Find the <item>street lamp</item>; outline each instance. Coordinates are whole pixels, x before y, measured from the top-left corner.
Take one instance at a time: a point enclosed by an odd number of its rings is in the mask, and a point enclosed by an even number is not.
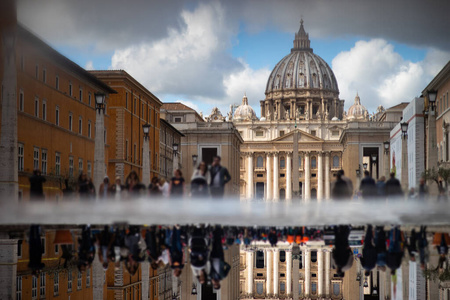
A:
[[[367,163],[363,163],[363,167],[365,171],[366,170],[368,165]]]
[[[176,157],[178,150],[178,143],[174,143],[173,146],[173,150]]]
[[[192,154],[192,159],[194,167],[196,164],[198,159],[198,155],[194,154],[193,156]]]
[[[356,169],[356,176],[359,177],[360,175],[360,169]]]
[[[428,91],[428,99],[430,103],[432,110],[435,106],[435,103],[437,95],[437,92],[435,91]]]
[[[103,113],[105,113],[105,99],[106,95],[103,93],[98,92],[94,94],[95,96],[95,102],[97,111],[100,112],[100,110],[103,110]]]
[[[407,134],[408,127],[408,123],[407,122],[403,122],[402,124],[401,122],[401,129],[403,138],[406,138]]]
[[[382,144],[384,144],[385,155],[386,154],[389,152],[390,142],[391,141],[386,141]]]
[[[375,163],[377,158],[376,154],[372,154],[371,156],[373,164],[374,163]]]
[[[364,282],[364,287],[368,287],[368,283],[366,278]]]
[[[195,283],[194,284],[193,282],[192,287],[191,295],[197,295],[197,289]]]
[[[142,126],[143,128],[144,138],[148,138],[149,136],[149,134],[150,124],[143,124]]]

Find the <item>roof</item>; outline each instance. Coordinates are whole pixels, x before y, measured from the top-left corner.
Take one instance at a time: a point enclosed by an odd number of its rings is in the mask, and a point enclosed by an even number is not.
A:
[[[170,110],[179,110],[192,111],[196,112],[195,110],[184,104],[177,102],[170,102],[168,103],[164,103],[161,108],[161,109]]]
[[[185,135],[176,128],[173,126],[168,122],[164,119],[160,118],[160,122],[166,125],[166,126],[170,128],[176,132],[181,136],[184,137]]]
[[[157,97],[152,93],[144,86],[127,72],[124,70],[91,70],[93,71],[89,71],[89,72],[97,77],[102,80],[109,78],[120,78],[127,79],[142,90],[149,95],[156,101],[161,105],[163,104],[159,98]]]
[[[428,91],[436,90],[447,80],[449,80],[450,76],[450,59],[447,63],[439,72],[427,86],[422,92],[422,96],[428,95]]]
[[[403,111],[403,109],[407,107],[409,103],[410,102],[404,102],[400,103],[396,105],[386,109],[386,111]]]
[[[116,94],[117,92],[95,76],[83,68],[54,49],[46,43],[33,33],[20,24],[17,24],[17,34],[21,37],[28,42],[33,44],[42,51],[48,53],[48,57],[55,62],[68,68],[74,73],[88,81],[97,86],[104,91],[111,94]]]

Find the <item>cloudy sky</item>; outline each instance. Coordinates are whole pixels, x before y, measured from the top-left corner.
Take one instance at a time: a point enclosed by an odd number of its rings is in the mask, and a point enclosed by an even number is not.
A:
[[[357,91],[363,103],[372,113],[379,104],[389,107],[400,102],[406,102],[419,95],[429,82],[450,59],[450,0],[380,0],[376,1],[344,0],[303,1],[235,0],[219,1],[95,0],[18,0],[18,20],[59,51],[86,69],[124,69],[139,81],[164,102],[180,101],[208,115],[214,106],[219,107],[225,116],[231,104],[240,103],[244,92],[259,116],[259,100],[263,100],[265,87],[269,75],[276,63],[289,53],[301,18],[311,40],[311,48],[332,67],[338,81],[341,99],[346,99],[346,110],[353,102]]]

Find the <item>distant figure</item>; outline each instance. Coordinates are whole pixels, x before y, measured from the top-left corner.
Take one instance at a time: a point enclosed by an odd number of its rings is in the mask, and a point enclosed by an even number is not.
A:
[[[145,185],[143,185],[140,181],[136,171],[132,170],[129,174],[126,179],[125,187],[125,191],[126,189],[130,195],[137,196],[141,194],[145,189]]]
[[[335,236],[335,247],[333,250],[332,254],[337,268],[336,272],[339,277],[344,277],[344,272],[352,267],[353,263],[353,253],[350,247],[348,242],[348,238],[350,233],[350,229],[349,226],[341,225],[334,228]]]
[[[381,176],[376,183],[377,195],[378,197],[383,198],[386,196],[386,182],[385,184],[386,179],[385,176]]]
[[[109,177],[107,176],[105,176],[104,179],[99,188],[99,197],[102,198],[108,198],[110,194],[110,186]]]
[[[391,270],[391,275],[395,275],[395,271],[401,266],[401,264],[404,252],[404,238],[403,234],[397,226],[391,229],[389,236],[389,245],[386,258],[386,264]]]
[[[366,170],[365,169],[364,174],[365,177],[361,180],[360,189],[362,193],[362,198],[366,199],[374,197],[377,193],[375,180],[370,176],[370,172]]]
[[[93,186],[85,173],[81,172],[78,179],[78,191],[81,198],[87,198],[92,196],[93,194],[95,197],[95,190]]]
[[[377,252],[376,248],[374,244],[373,233],[373,229],[372,225],[368,225],[364,241],[364,247],[362,253],[362,257],[360,257],[361,264],[365,271],[365,275],[366,277],[370,275],[370,271],[375,268],[377,260]]]
[[[425,200],[428,196],[428,188],[427,186],[424,178],[421,178],[420,180],[418,196],[419,200]]]
[[[174,173],[175,176],[171,178],[169,189],[171,198],[182,198],[184,194],[185,186],[185,181],[183,177],[182,178],[182,174],[181,170],[177,169],[176,169]]]
[[[47,181],[46,180],[45,177],[41,175],[41,170],[37,169],[33,171],[33,175],[29,178],[30,184],[30,198],[34,200],[45,200],[45,197],[43,191],[43,183]]]
[[[386,258],[387,254],[386,239],[386,234],[384,230],[383,226],[377,226],[376,229],[375,239],[375,243],[377,255],[377,265],[383,272],[386,268]]]
[[[446,190],[443,185],[442,180],[439,184],[439,194],[437,198],[438,202],[443,201],[447,201],[448,199],[447,195]]]
[[[333,183],[333,187],[331,193],[332,199],[339,200],[350,200],[351,194],[352,196],[352,191],[349,187],[348,183],[343,179],[341,174],[339,171],[336,176],[336,180]]]
[[[154,176],[151,181],[151,182],[148,187],[149,191],[151,197],[160,197],[162,194],[159,185],[159,178],[156,176]]]
[[[198,167],[194,172],[191,179],[191,196],[194,197],[208,197],[209,195],[209,186],[211,179],[210,172],[209,172],[205,162],[203,160],[198,166]]]
[[[69,181],[68,179],[64,179],[65,184],[65,188],[62,190],[63,194],[64,197],[68,197],[72,196],[73,192],[72,188],[70,186]]]
[[[231,267],[224,259],[224,254],[222,242],[222,228],[216,228],[213,232],[212,250],[210,255],[211,267],[210,276],[212,284],[214,289],[218,290],[221,286],[220,281],[227,277]]]
[[[31,268],[33,276],[37,276],[44,267],[46,265],[42,262],[42,258],[43,248],[42,241],[40,236],[41,232],[41,229],[39,225],[30,225],[29,246],[29,260],[28,267]]]
[[[211,196],[214,198],[220,199],[224,197],[225,184],[231,180],[231,177],[227,169],[227,168],[221,166],[221,156],[215,156],[210,170],[211,174],[211,179],[210,188]]]
[[[159,181],[159,183],[158,187],[164,198],[169,198],[170,194],[170,190],[169,192],[170,187],[169,183],[163,178],[162,177]]]
[[[386,193],[387,197],[391,198],[394,197],[399,197],[403,195],[402,188],[401,190],[401,185],[399,180],[395,178],[395,173],[393,172],[391,173],[390,174],[390,178],[386,183]]]

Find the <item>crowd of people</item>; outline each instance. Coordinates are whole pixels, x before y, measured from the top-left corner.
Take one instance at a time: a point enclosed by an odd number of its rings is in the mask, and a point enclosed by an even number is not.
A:
[[[186,181],[180,169],[176,169],[172,178],[168,182],[163,178],[153,177],[148,185],[140,181],[138,173],[134,170],[130,171],[123,184],[120,176],[116,177],[113,183],[108,176],[104,177],[103,181],[98,188],[98,196],[100,199],[129,197],[140,196],[149,196],[157,198],[182,198],[187,196],[195,198],[223,198],[225,190],[225,185],[232,179],[226,167],[221,166],[221,156],[215,156],[209,169],[205,162],[201,161],[195,169],[192,175],[189,188],[186,187]],[[69,197],[77,195],[82,199],[92,199],[96,197],[96,188],[92,179],[88,177],[86,173],[81,172],[78,177],[75,189],[71,187],[67,178],[65,181],[65,187],[62,194]],[[30,183],[30,198],[36,200],[41,200],[45,199],[43,185],[47,181],[39,170],[35,170],[33,174],[29,179]]]

